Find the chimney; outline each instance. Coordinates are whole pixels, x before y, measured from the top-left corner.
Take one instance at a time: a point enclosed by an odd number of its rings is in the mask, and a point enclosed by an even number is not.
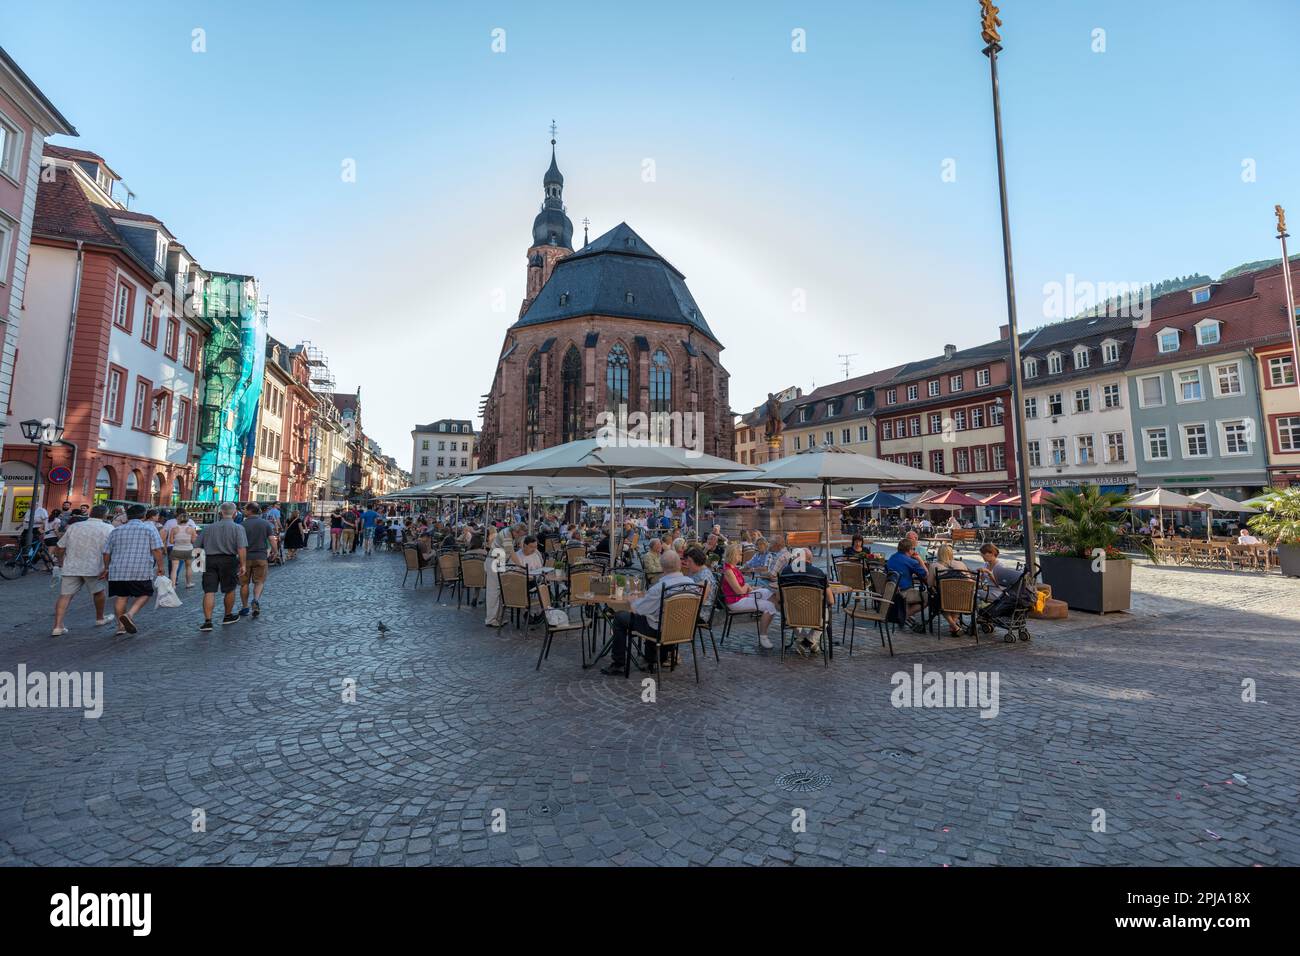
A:
[[[946,361],[952,359],[956,351],[956,345],[948,344],[944,346],[944,357]]]
[[[1009,341],[1009,324],[1004,324],[999,327],[1000,340],[1005,341]]]

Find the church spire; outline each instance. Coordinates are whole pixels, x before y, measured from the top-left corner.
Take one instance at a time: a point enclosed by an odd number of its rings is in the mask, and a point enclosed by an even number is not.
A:
[[[563,198],[564,178],[558,167],[556,155],[556,125],[553,119],[550,127],[552,152],[550,165],[544,177],[544,197],[541,210],[535,219],[533,227],[533,246],[556,246],[572,251],[572,224],[565,213]]]

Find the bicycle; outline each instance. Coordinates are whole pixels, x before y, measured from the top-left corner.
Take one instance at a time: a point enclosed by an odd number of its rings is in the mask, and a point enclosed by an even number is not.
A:
[[[29,570],[35,569],[50,572],[54,566],[54,562],[42,538],[24,547],[14,544],[7,545],[0,549],[0,577],[10,580],[26,575]]]

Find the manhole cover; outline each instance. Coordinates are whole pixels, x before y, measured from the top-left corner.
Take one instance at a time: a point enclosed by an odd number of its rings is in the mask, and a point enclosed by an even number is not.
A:
[[[819,791],[827,787],[831,781],[830,775],[823,772],[809,769],[800,769],[777,777],[776,784],[786,791],[803,793]]]
[[[552,817],[559,813],[561,808],[558,803],[547,801],[539,801],[530,805],[527,810],[528,815],[537,818],[545,818]]]
[[[881,751],[881,755],[888,758],[896,760],[906,760],[916,756],[915,752],[902,748],[887,748]]]

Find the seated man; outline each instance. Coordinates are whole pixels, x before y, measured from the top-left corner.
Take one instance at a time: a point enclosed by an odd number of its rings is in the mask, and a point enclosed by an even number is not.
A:
[[[811,550],[806,548],[796,548],[791,551],[790,558],[777,576],[778,586],[788,586],[802,584],[811,584],[823,588],[828,605],[834,602],[825,571],[815,565]],[[822,632],[801,628],[795,630],[796,643],[794,648],[803,656],[819,653]]]
[[[909,623],[916,610],[922,607],[921,587],[927,580],[928,570],[924,562],[916,555],[916,543],[910,535],[898,541],[896,552],[886,561],[886,568],[889,573],[897,578],[898,591],[906,601]],[[913,622],[914,629],[919,626]]]
[[[610,676],[624,674],[627,667],[630,635],[632,631],[653,637],[659,634],[659,614],[663,591],[676,586],[689,585],[692,581],[681,573],[680,560],[675,552],[667,551],[662,556],[663,577],[632,603],[631,610],[618,612],[614,615],[610,665],[602,669],[601,673]]]
[[[660,538],[654,537],[650,539],[648,550],[641,557],[642,570],[648,575],[659,574],[663,572],[661,558],[664,552],[664,543]]]

